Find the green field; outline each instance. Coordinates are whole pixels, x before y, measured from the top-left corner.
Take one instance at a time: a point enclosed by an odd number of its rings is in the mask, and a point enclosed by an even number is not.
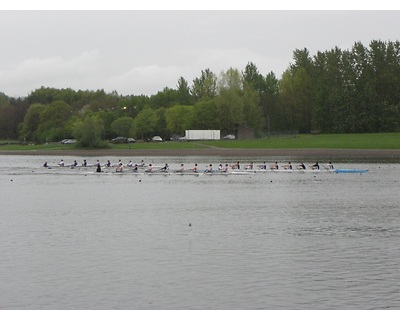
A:
[[[311,134],[286,137],[273,137],[264,139],[248,140],[228,140],[212,141],[178,142],[172,141],[156,143],[142,143],[138,142],[133,144],[110,144],[110,149],[129,149],[136,150],[156,149],[160,150],[167,149],[173,150],[188,149],[201,149],[209,147],[251,149],[301,149],[305,148],[332,149],[400,149],[400,133],[378,133],[376,134],[321,134],[311,135]],[[17,141],[0,141],[0,150],[22,150],[68,150],[77,148],[73,145],[63,145],[59,143],[55,143],[31,145],[19,145]]]

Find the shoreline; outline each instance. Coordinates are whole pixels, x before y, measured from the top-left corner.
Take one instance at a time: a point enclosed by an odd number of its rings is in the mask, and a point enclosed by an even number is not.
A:
[[[88,150],[79,149],[59,150],[28,150],[24,151],[8,150],[0,150],[0,155],[10,155],[23,156],[27,155],[70,156],[88,157],[114,156],[129,157],[127,156],[141,157],[148,156],[161,157],[198,156],[200,157],[209,156],[248,158],[255,157],[263,157],[267,159],[279,157],[290,158],[294,160],[331,161],[383,162],[400,163],[400,149],[302,149],[238,149],[218,148],[195,149],[133,149],[110,149]]]

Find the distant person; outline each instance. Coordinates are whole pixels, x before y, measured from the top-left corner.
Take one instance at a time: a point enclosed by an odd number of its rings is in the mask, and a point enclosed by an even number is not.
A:
[[[76,160],[75,161],[74,159],[73,165],[75,168],[78,164]]]
[[[260,167],[258,168],[262,170],[263,169],[267,169],[267,166],[265,161],[257,167]]]
[[[319,170],[320,168],[319,164],[318,163],[317,161],[315,164],[310,167],[314,170]]]
[[[43,167],[48,167],[48,165],[47,160],[43,165]]]
[[[123,166],[122,162],[119,162],[116,168],[116,172],[123,172]]]
[[[87,166],[87,162],[86,159],[85,159],[82,164],[83,167],[86,167]]]
[[[129,167],[132,167],[133,165],[132,161],[128,161],[130,162],[126,165]]]
[[[249,170],[249,169],[252,170],[253,168],[253,162],[248,163],[250,164],[245,165],[244,169]]]
[[[306,168],[306,167],[303,162],[302,164],[301,162],[300,166],[299,164],[297,168],[300,170],[305,170]]]
[[[192,169],[193,172],[197,173],[198,172],[197,163],[195,163],[194,167]]]
[[[291,170],[292,168],[291,162],[290,161],[282,167],[286,170]]]
[[[163,172],[167,172],[169,170],[169,166],[166,162],[165,166],[163,166],[160,170]]]
[[[100,163],[98,161],[97,165],[96,172],[102,172]]]
[[[272,164],[270,164],[270,169],[273,170],[278,170],[279,168],[278,163],[276,162]]]
[[[59,162],[59,166],[63,166],[62,167],[65,165],[63,160],[61,158],[60,164]]]
[[[239,170],[240,168],[240,163],[241,162],[237,161],[235,168]]]
[[[111,165],[111,163],[109,159],[106,164],[106,167],[110,167]]]

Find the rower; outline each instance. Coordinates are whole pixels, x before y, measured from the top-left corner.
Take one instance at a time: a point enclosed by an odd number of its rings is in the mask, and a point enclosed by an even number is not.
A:
[[[298,168],[296,169],[301,170],[305,170],[306,169],[306,165],[305,167],[304,163],[302,163],[296,167]]]
[[[248,171],[248,169],[252,170],[253,168],[253,162],[251,162],[243,167],[245,168],[243,169],[247,169]]]
[[[236,164],[232,164],[231,167],[233,169],[240,169],[240,165],[239,160]]]
[[[318,162],[315,163],[315,164],[310,167],[314,170],[319,170],[320,168]]]
[[[275,164],[270,164],[270,169],[273,170],[278,170],[279,167],[277,162],[273,163]]]
[[[60,164],[59,162],[59,166],[64,166],[64,162],[61,158]]]
[[[160,169],[160,171],[165,172],[167,172],[169,169],[169,167],[167,163],[166,162],[165,166]]]
[[[267,169],[267,166],[265,160],[263,163],[258,165],[259,169],[264,170],[262,169]]]
[[[286,170],[291,170],[292,168],[291,162],[290,161],[282,167]]]
[[[116,172],[122,172],[123,170],[123,165],[122,164],[118,164],[116,168]]]

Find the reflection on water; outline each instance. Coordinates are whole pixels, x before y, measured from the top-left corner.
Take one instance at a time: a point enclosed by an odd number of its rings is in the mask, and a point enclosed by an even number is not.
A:
[[[67,170],[62,173],[41,168],[42,162],[57,163],[58,158],[0,156],[1,217],[0,226],[1,259],[0,264],[0,309],[396,309],[400,307],[399,283],[400,275],[399,263],[400,217],[398,206],[400,164],[361,164],[356,167],[369,169],[368,174],[296,173],[273,173],[227,176],[165,176],[102,174]],[[168,163],[177,168],[182,162],[189,166],[198,161],[203,169],[211,160],[215,165],[236,159],[151,158],[145,160],[158,164]],[[354,164],[340,164],[352,168]]]

